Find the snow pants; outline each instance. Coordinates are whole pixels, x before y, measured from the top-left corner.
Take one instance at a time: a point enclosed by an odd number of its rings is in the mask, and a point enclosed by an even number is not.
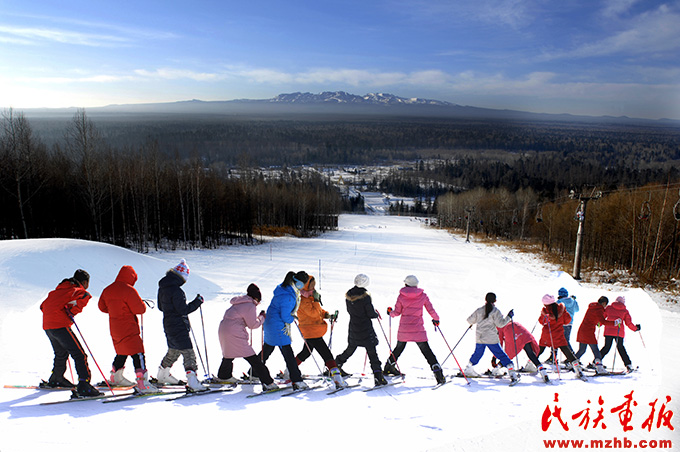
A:
[[[129,356],[131,356],[135,370],[139,370],[146,371],[147,367],[146,366],[145,357],[144,353],[138,353],[133,355],[116,355],[113,362],[112,367],[116,371],[124,367],[126,361]]]
[[[627,352],[624,345],[624,338],[617,336],[605,336],[605,345],[600,351],[602,358],[607,355],[611,347],[614,340],[616,339],[617,345],[617,349],[623,361],[625,366],[631,365],[631,361]]]
[[[379,360],[375,345],[370,346],[364,346],[366,350],[371,367],[373,373],[382,372],[381,362]],[[342,366],[353,354],[360,345],[349,343],[346,350],[336,357],[336,361],[338,366]]]
[[[198,368],[197,365],[195,352],[192,348],[179,350],[177,349],[169,348],[168,351],[164,357],[161,362],[161,367],[166,368],[171,368],[178,359],[180,355],[183,357],[183,363],[185,371],[192,371],[196,372]]]
[[[501,363],[501,365],[505,367],[512,366],[512,362],[508,356],[501,347],[498,343],[495,344],[477,344],[474,352],[470,359],[470,364],[475,365],[479,362],[482,357],[484,353],[486,348],[488,347],[495,357],[499,359]]]
[[[584,355],[588,347],[590,348],[592,352],[595,359],[601,361],[602,356],[598,347],[597,344],[591,344],[579,343],[579,348],[575,354],[576,358],[579,359]]]
[[[421,352],[427,361],[431,368],[435,364],[439,364],[427,341],[423,342],[416,342]],[[388,364],[394,365],[404,350],[407,342],[398,341],[389,358],[388,359]]]
[[[322,337],[319,338],[315,338],[305,339],[306,343],[305,347],[295,356],[298,364],[304,361],[311,356],[313,350],[317,351],[324,361],[329,370],[338,366],[328,346]]]
[[[63,379],[67,366],[67,362],[69,355],[73,358],[77,374],[80,381],[90,381],[91,375],[87,361],[87,356],[79,341],[70,328],[57,328],[44,330],[51,343],[55,355],[53,364],[52,375],[55,379]]]
[[[302,375],[300,371],[291,345],[289,343],[288,345],[278,346],[282,354],[288,370],[292,382],[295,383],[303,380]],[[274,350],[274,346],[270,345],[265,342],[261,353],[262,363],[264,364]]]
[[[268,369],[260,359],[258,355],[252,355],[244,358],[250,365],[253,371],[253,375],[259,378],[261,382],[268,385],[274,382]],[[219,379],[226,380],[233,376],[233,364],[234,358],[223,358],[217,375]]]
[[[562,346],[558,347],[563,353],[565,355],[567,362],[571,363],[578,360],[574,354],[571,349],[568,345],[564,345],[566,346]],[[538,356],[540,356],[546,348],[545,346],[541,346],[539,350]]]

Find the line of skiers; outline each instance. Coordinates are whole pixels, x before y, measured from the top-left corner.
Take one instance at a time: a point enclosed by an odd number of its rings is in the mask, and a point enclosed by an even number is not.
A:
[[[338,316],[323,309],[320,294],[316,291],[315,278],[303,271],[290,271],[275,289],[267,311],[256,312],[263,296],[255,283],[248,286],[246,294],[232,298],[218,329],[222,358],[216,381],[226,383],[238,381],[233,376],[234,358],[243,358],[251,365],[251,374],[260,380],[265,391],[277,388],[265,362],[277,347],[286,363],[288,377],[296,390],[308,388],[298,366],[316,351],[322,358],[328,373],[338,388],[347,387],[342,366],[359,347],[365,348],[376,386],[388,384],[384,375],[402,375],[397,363],[408,342],[415,342],[428,363],[438,383],[446,382],[442,368],[430,347],[424,325],[423,310],[427,311],[436,329],[441,320],[415,275],[406,276],[394,308],[388,307],[387,315],[400,318],[396,345],[393,350],[383,331],[391,351],[383,369],[377,351],[378,339],[372,320],[381,318],[367,289],[370,281],[366,274],[357,274],[354,285],[344,296],[349,317],[347,348],[334,358],[324,337],[328,329],[328,320],[333,325]],[[560,348],[578,376],[583,375],[579,360],[589,345],[595,358],[594,363],[598,373],[605,372],[600,359],[608,353],[614,340],[628,370],[633,370],[623,343],[623,324],[637,332],[641,326],[633,324],[622,296],[608,307],[606,296],[590,304],[578,332],[579,350],[574,354],[568,342],[574,315],[579,305],[563,288],[558,292],[559,300],[547,293],[542,299],[544,305],[538,321],[544,328],[538,342],[526,328],[513,320],[513,309],[504,317],[496,306],[496,294],[487,293],[484,304],[468,317],[469,329],[476,324],[476,347],[463,374],[478,377],[475,368],[487,347],[500,362],[496,373],[503,367],[507,369],[511,379],[516,381],[517,375],[512,360],[522,349],[547,383],[547,372],[538,358],[547,346],[553,350],[551,358],[556,359],[556,349]],[[51,376],[44,384],[53,387],[73,387],[82,397],[102,394],[90,384],[91,376],[85,351],[71,328],[75,317],[89,303],[89,273],[80,269],[50,292],[41,305],[43,325],[54,351],[54,363]],[[108,383],[117,386],[134,386],[140,394],[158,391],[149,378],[138,316],[146,312],[146,305],[134,287],[137,277],[135,270],[127,265],[121,268],[115,281],[101,292],[98,308],[109,315],[110,332],[116,354]],[[181,286],[187,281],[190,271],[183,258],[180,263],[169,270],[159,282],[157,306],[163,313],[163,325],[168,347],[157,372],[157,384],[182,384],[169,370],[182,355],[188,391],[201,391],[209,389],[198,380],[196,356],[190,337],[191,327],[187,316],[200,308],[204,300],[199,294],[189,303]],[[252,347],[250,329],[263,328],[262,348],[258,355]],[[64,377],[69,355],[73,358],[79,381],[76,386]],[[293,325],[304,338],[304,348],[296,355],[291,346]],[[132,357],[136,378],[135,384],[122,376],[127,357]],[[598,350],[595,329],[598,324],[605,326],[605,347]]]

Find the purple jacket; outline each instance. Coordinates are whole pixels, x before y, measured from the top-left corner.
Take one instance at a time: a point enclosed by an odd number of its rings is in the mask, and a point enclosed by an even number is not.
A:
[[[219,326],[218,333],[223,356],[225,358],[229,358],[248,357],[256,354],[249,342],[250,335],[246,328],[257,329],[264,323],[264,316],[258,316],[256,312],[256,308],[259,303],[248,295],[243,295],[232,298],[230,302],[232,305],[226,312]]]
[[[425,342],[428,340],[423,321],[423,306],[434,320],[439,320],[439,316],[434,309],[428,297],[421,288],[413,287],[403,287],[400,291],[394,310],[390,314],[391,317],[396,317],[401,315],[397,336],[397,340],[401,342]]]

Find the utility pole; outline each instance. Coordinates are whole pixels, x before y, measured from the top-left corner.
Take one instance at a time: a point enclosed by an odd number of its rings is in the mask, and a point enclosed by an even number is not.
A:
[[[467,207],[465,208],[467,224],[466,222],[466,243],[470,243],[470,224],[472,213],[474,213],[476,207],[472,206],[471,207]]]
[[[570,198],[580,200],[580,204],[576,214],[576,218],[579,223],[577,234],[574,262],[573,273],[572,275],[574,279],[579,280],[581,279],[580,275],[582,250],[582,244],[585,227],[586,213],[587,205],[588,201],[598,199],[602,196],[602,193],[593,191],[590,196],[584,196],[572,190],[570,193]]]

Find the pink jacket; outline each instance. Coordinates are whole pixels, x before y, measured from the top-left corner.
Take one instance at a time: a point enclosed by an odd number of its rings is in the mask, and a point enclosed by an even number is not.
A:
[[[623,325],[624,322],[632,331],[637,331],[637,326],[633,324],[632,319],[624,303],[616,301],[605,308],[605,313],[606,319],[614,321],[617,319],[622,319],[622,324],[619,326],[611,326],[605,325],[604,334],[606,336],[614,336],[625,337],[625,328]]]
[[[535,354],[538,355],[539,350],[539,346],[536,340],[530,332],[525,327],[515,321],[514,323],[509,323],[505,326],[498,329],[500,339],[500,343],[504,348],[504,350],[510,359],[513,359],[517,354],[522,352],[526,344],[530,344]],[[513,338],[513,327],[514,329],[514,341]]]
[[[413,287],[403,287],[400,291],[394,310],[390,314],[391,317],[403,316],[400,320],[397,337],[397,340],[401,342],[425,342],[428,340],[423,321],[423,306],[434,320],[439,320],[439,316],[434,309],[428,297],[421,288]]]
[[[256,354],[249,342],[250,335],[246,328],[253,329],[257,329],[264,323],[264,316],[258,316],[256,312],[256,308],[259,302],[246,295],[233,297],[230,302],[232,305],[226,312],[219,326],[218,333],[223,356],[225,358],[234,358],[251,356]]]

